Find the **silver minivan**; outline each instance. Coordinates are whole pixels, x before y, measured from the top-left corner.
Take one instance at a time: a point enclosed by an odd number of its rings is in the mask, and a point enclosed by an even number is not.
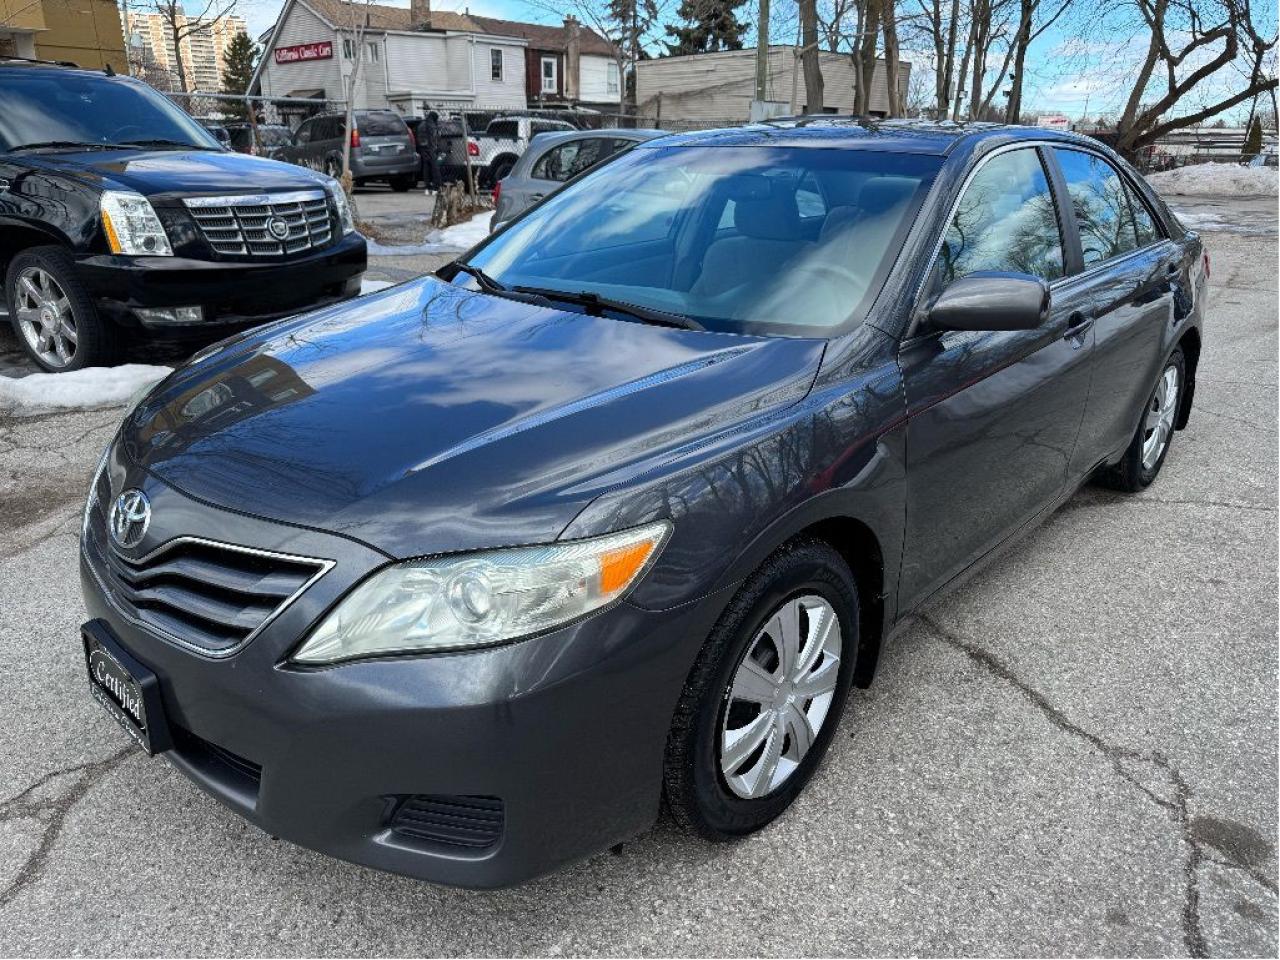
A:
[[[494,189],[495,212],[490,220],[490,231],[497,229],[576,175],[640,142],[666,135],[666,131],[647,129],[612,129],[543,133],[535,135],[506,177],[496,182]]]
[[[356,186],[372,181],[385,181],[396,191],[409,191],[417,182],[420,160],[411,132],[399,114],[388,110],[360,110],[354,112],[350,157],[351,172]],[[337,177],[341,175],[344,144],[346,137],[344,113],[335,112],[319,114],[304,121],[294,133],[293,140],[280,158]]]

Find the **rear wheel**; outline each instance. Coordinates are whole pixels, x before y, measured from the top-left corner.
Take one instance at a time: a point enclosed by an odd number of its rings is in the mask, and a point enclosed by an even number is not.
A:
[[[413,175],[403,175],[390,178],[389,183],[392,190],[396,192],[406,192],[413,188],[416,182],[416,177]]]
[[[492,168],[490,178],[493,184],[507,177],[510,173],[514,166],[514,160],[504,158],[497,161]]]
[[[71,259],[61,247],[47,246],[24,250],[13,258],[6,273],[5,294],[13,327],[26,352],[46,371],[60,372],[107,364],[115,355],[115,328],[99,315],[94,304],[75,274]]]
[[[800,793],[830,745],[851,684],[858,645],[858,598],[855,580],[840,555],[823,541],[797,541],[777,551],[748,579],[713,629],[685,685],[668,738],[664,776],[665,795],[675,818],[686,828],[712,840],[725,840],[759,830],[781,814]]]
[[[1124,492],[1136,492],[1150,485],[1156,478],[1168,454],[1175,430],[1175,426],[1185,383],[1185,359],[1180,346],[1169,357],[1144,408],[1142,418],[1131,442],[1119,463],[1103,472],[1098,479],[1101,484]]]

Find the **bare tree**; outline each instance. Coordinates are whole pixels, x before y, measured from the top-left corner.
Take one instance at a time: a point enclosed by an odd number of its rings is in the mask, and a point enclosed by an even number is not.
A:
[[[162,20],[172,56],[178,88],[185,92],[189,92],[188,80],[182,54],[182,44],[194,34],[211,31],[214,26],[235,12],[239,0],[204,0],[199,13],[193,16],[186,13],[181,0],[151,0],[150,7]]]
[[[803,69],[806,97],[805,112],[811,114],[822,114],[824,107],[824,81],[821,71],[816,0],[798,0],[801,32],[801,50],[800,57]],[[800,65],[793,64],[793,71]]]
[[[1272,55],[1278,37],[1264,35],[1255,20],[1249,0],[1131,0],[1150,34],[1145,56],[1141,62],[1117,124],[1117,149],[1131,156],[1172,130],[1199,124],[1265,92],[1274,91],[1277,86]],[[1233,83],[1224,91],[1222,81],[1238,68],[1243,60],[1246,80]],[[1172,116],[1171,112],[1194,102],[1198,108]]]
[[[344,138],[342,158],[342,181],[347,195],[352,194],[354,183],[350,170],[351,132],[354,126],[355,97],[362,65],[366,56],[366,36],[370,23],[370,0],[362,2],[349,2],[342,4],[346,15],[344,40],[350,40],[353,64],[351,70],[344,81],[345,110],[344,125]]]

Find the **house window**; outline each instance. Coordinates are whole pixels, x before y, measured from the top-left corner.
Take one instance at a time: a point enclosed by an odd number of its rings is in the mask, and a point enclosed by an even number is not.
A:
[[[491,71],[491,80],[501,82],[503,79],[503,52],[499,49],[490,49]]]
[[[606,88],[608,93],[616,95],[619,91],[619,75],[618,64],[615,62],[610,62],[607,66],[607,71]]]
[[[558,68],[557,59],[552,56],[543,56],[541,60],[541,93],[558,93]]]
[[[370,62],[378,62],[379,58],[379,49],[376,42],[371,42],[367,44],[368,48],[368,58]]]
[[[343,38],[343,55],[345,59],[353,59],[354,55],[354,48],[352,39],[348,38]]]

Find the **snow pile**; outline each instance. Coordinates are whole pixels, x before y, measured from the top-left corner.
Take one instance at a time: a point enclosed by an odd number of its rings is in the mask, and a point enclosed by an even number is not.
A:
[[[123,406],[141,389],[157,382],[171,372],[170,367],[138,364],[127,364],[111,368],[95,367],[55,374],[39,373],[20,378],[0,377],[0,415],[25,416],[54,411],[96,409]]]
[[[1277,196],[1280,179],[1277,168],[1257,167],[1246,167],[1230,163],[1202,163],[1147,175],[1146,181],[1162,195],[1214,197]]]
[[[489,234],[489,222],[493,211],[483,211],[473,216],[469,221],[440,230],[431,231],[420,245],[383,245],[370,237],[366,237],[368,254],[372,256],[393,256],[420,255],[464,252],[485,239]]]

